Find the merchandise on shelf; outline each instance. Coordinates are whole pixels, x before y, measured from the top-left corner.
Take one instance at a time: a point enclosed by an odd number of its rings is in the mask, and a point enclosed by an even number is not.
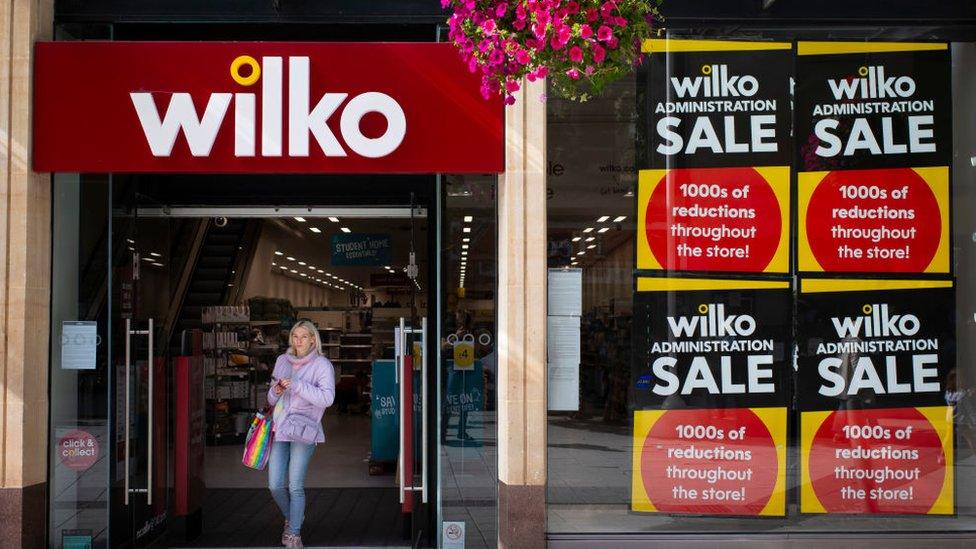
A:
[[[236,350],[241,348],[243,342],[239,341],[237,332],[223,331],[215,332],[203,332],[202,345],[204,350]]]
[[[203,307],[201,314],[201,319],[204,324],[209,324],[225,322],[246,322],[250,320],[250,307],[245,305],[243,306],[211,306]]]

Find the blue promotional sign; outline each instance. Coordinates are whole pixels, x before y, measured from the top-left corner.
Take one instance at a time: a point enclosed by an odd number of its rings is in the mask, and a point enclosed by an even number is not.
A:
[[[398,434],[399,430],[398,403],[399,397],[395,380],[395,360],[374,360],[372,368],[371,439],[371,458],[375,461],[391,461],[397,459],[398,451]]]
[[[399,451],[399,388],[396,381],[394,360],[374,360],[372,366],[371,435],[371,460],[376,461],[393,461],[397,459]],[[414,433],[420,433],[422,412],[421,398],[421,376],[417,371],[413,377],[414,411]],[[415,445],[415,451],[419,453],[419,445]]]
[[[475,360],[471,370],[456,370],[452,360],[448,360],[448,379],[444,410],[448,413],[455,414],[484,410],[484,382],[482,360]]]
[[[391,238],[389,234],[342,233],[333,235],[331,239],[332,261],[332,266],[360,266],[389,265],[391,261]]]

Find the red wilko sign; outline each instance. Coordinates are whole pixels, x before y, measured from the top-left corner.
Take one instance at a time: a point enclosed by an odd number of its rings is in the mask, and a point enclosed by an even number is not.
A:
[[[42,172],[377,173],[479,173],[503,171],[503,109],[500,99],[483,100],[476,75],[470,74],[451,45],[424,43],[304,43],[53,42],[36,45],[33,169]]]

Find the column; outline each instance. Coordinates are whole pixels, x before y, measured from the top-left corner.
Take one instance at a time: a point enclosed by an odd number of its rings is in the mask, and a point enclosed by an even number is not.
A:
[[[506,170],[499,180],[498,203],[499,260],[498,287],[498,319],[499,341],[498,368],[498,401],[499,547],[533,548],[545,546],[546,418],[546,106],[543,99],[545,82],[525,83],[514,105],[506,107]]]
[[[52,31],[53,1],[8,0],[0,4],[0,96],[0,547],[44,547],[48,425],[48,373],[51,230],[51,183],[49,175],[32,173],[30,164],[33,44],[37,40],[50,39]]]

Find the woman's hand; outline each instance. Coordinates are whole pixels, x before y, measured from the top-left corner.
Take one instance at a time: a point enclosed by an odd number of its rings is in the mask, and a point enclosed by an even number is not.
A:
[[[278,396],[282,395],[285,390],[290,386],[291,382],[291,378],[285,378],[277,381],[277,383],[273,387],[274,394]]]

